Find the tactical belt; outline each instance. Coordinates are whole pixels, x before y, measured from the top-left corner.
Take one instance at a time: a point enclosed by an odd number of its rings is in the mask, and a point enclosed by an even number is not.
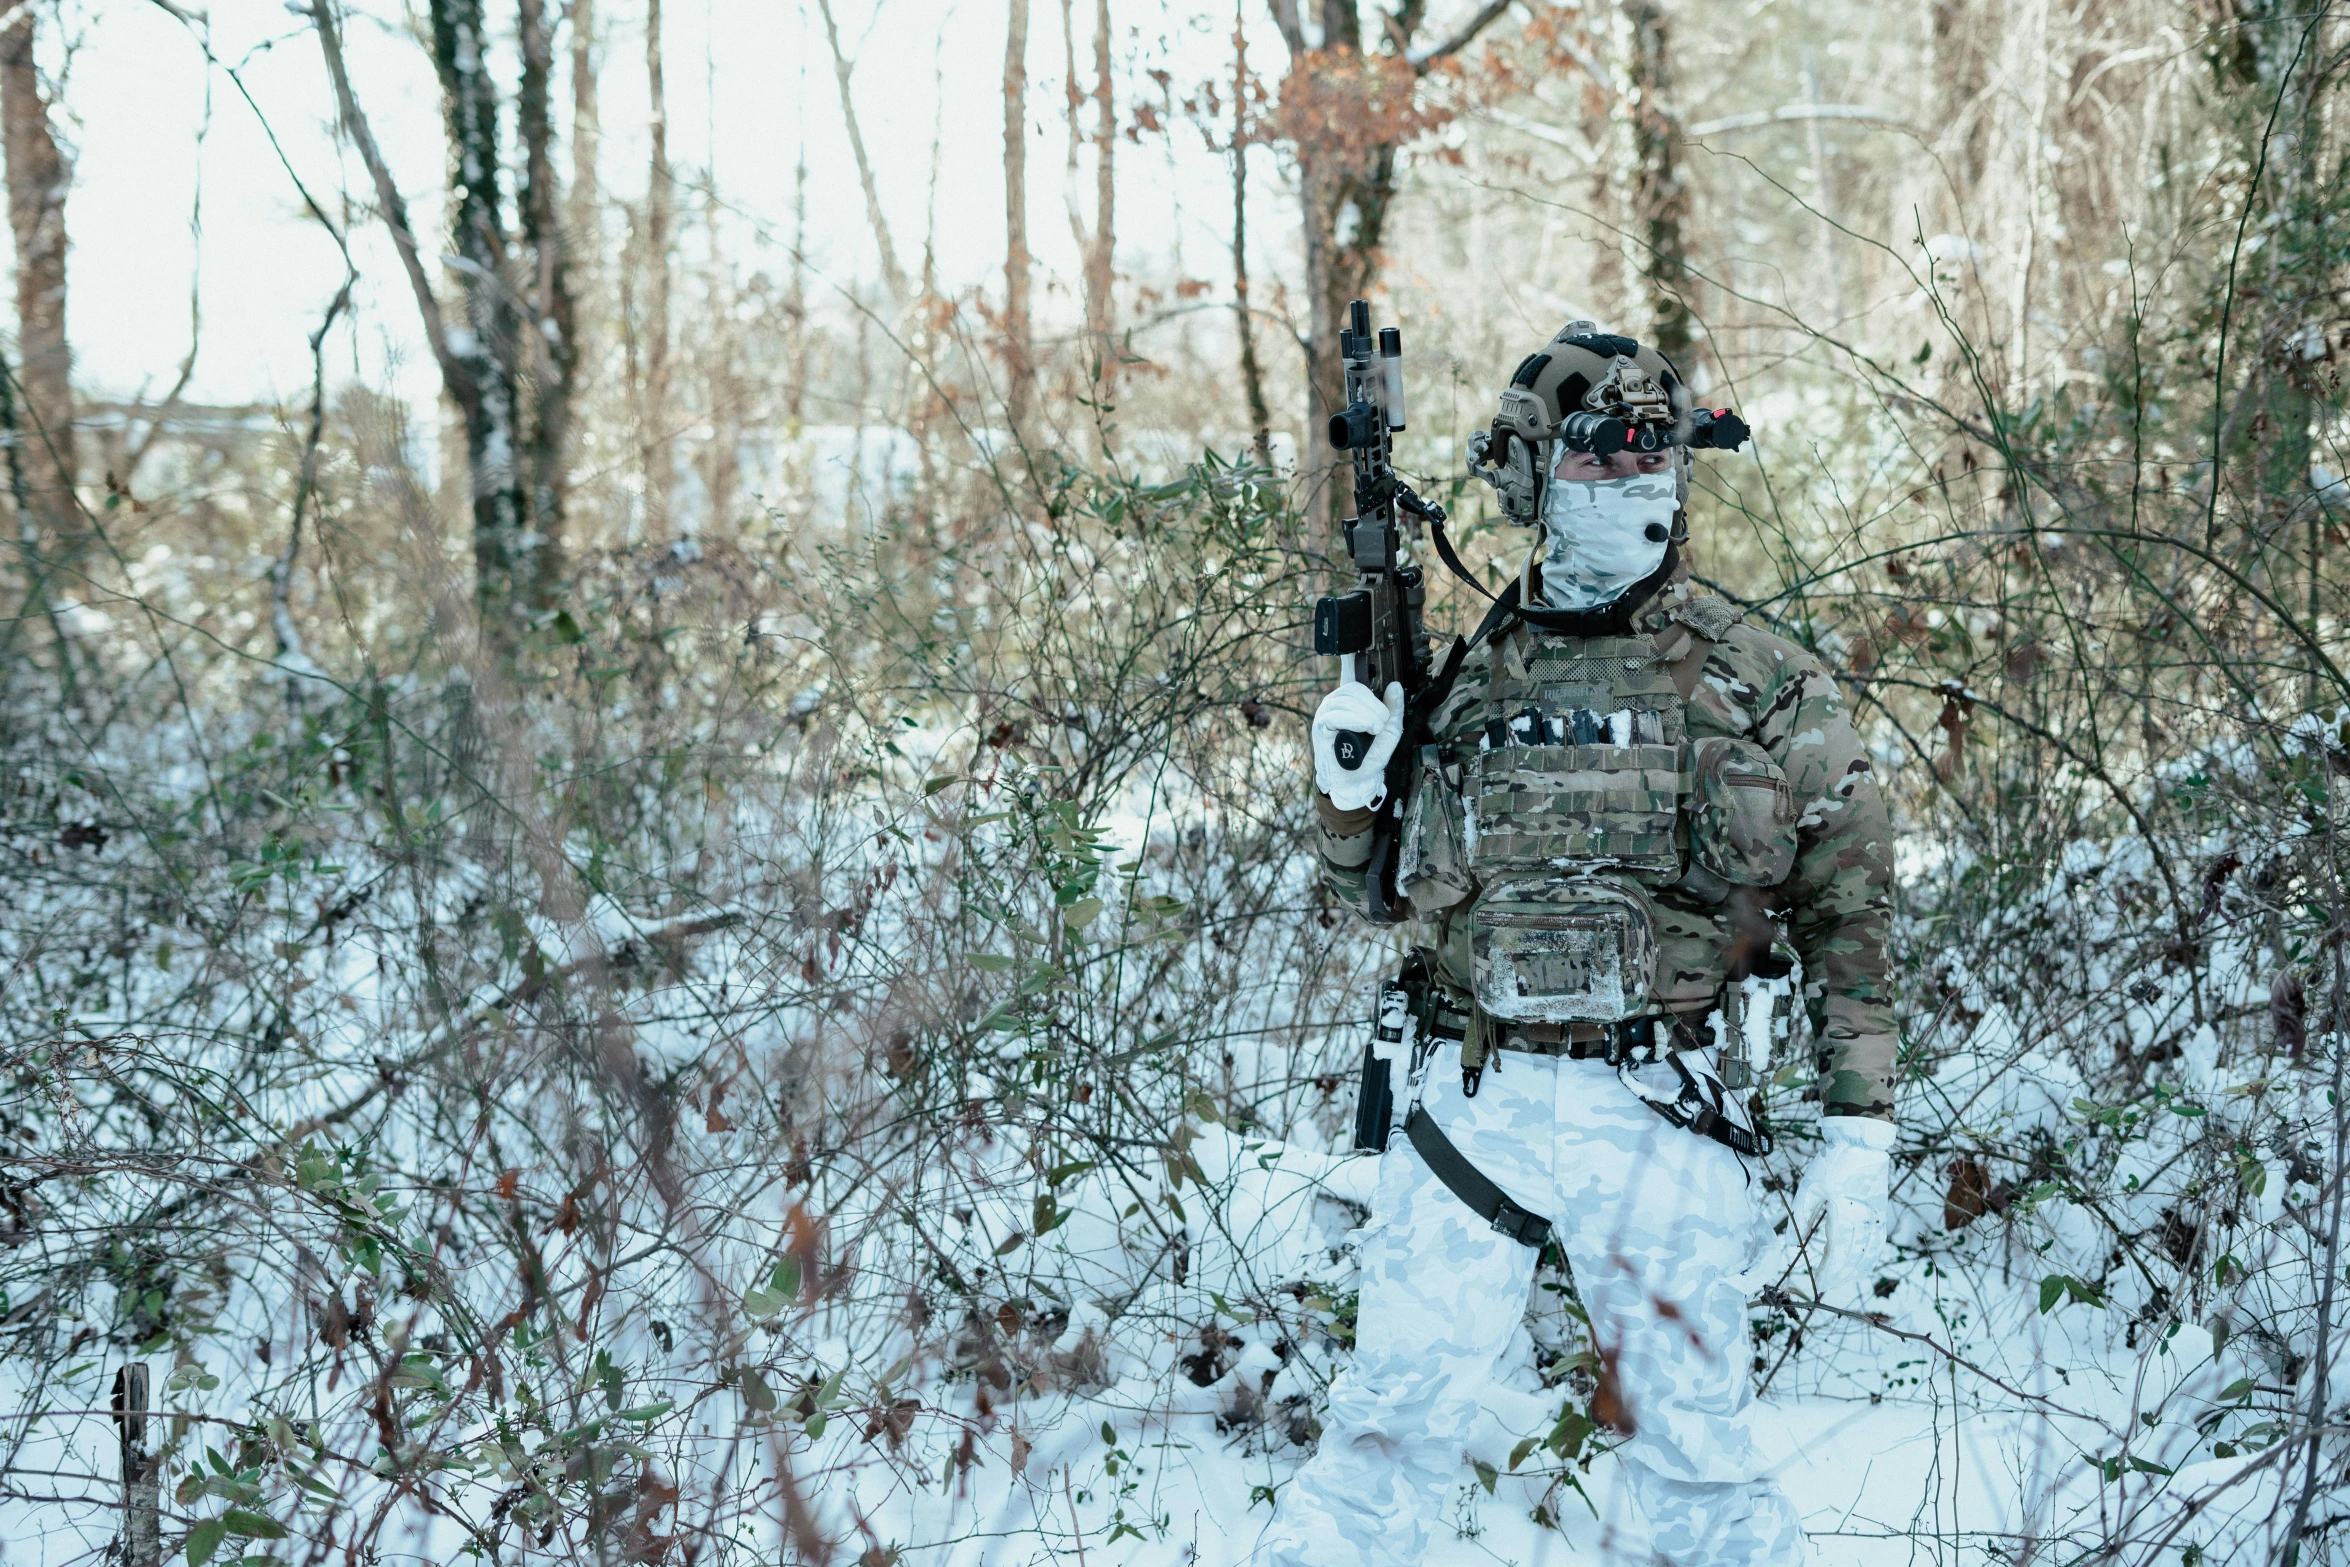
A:
[[[1529,1247],[1540,1249],[1553,1237],[1549,1221],[1516,1203],[1470,1163],[1436,1125],[1423,1106],[1414,1108],[1405,1125],[1406,1136],[1429,1169],[1451,1192],[1497,1232]]]
[[[1640,1057],[1652,1059],[1659,1053],[1658,1032],[1670,1035],[1676,1023],[1675,1014],[1660,1013],[1608,1023],[1503,1023],[1487,1018],[1488,1029],[1507,1029],[1497,1039],[1487,1036],[1494,1049],[1580,1060],[1595,1059],[1615,1064]],[[1461,1044],[1466,1040],[1470,1011],[1440,991],[1430,991],[1421,1020],[1425,1037],[1433,1042]]]
[[[1671,1035],[1676,1021],[1673,1014],[1662,1013],[1607,1023],[1512,1023],[1497,1044],[1501,1050],[1582,1060],[1602,1060],[1615,1065],[1629,1059],[1652,1058],[1658,1053],[1658,1031]]]

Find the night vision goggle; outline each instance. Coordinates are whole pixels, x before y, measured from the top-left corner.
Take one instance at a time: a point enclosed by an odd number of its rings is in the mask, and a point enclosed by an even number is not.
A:
[[[1751,437],[1751,427],[1730,409],[1696,409],[1681,423],[1631,417],[1582,409],[1562,419],[1545,440],[1538,441],[1498,420],[1493,428],[1472,434],[1467,446],[1469,473],[1493,487],[1505,517],[1530,525],[1539,518],[1542,491],[1549,477],[1542,447],[1553,441],[1572,451],[1603,457],[1626,451],[1649,453],[1674,449],[1736,451]]]

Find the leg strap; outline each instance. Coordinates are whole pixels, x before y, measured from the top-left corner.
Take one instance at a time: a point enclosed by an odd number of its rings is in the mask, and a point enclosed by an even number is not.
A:
[[[1668,1098],[1648,1088],[1635,1074],[1640,1061],[1628,1059],[1618,1066],[1618,1077],[1625,1087],[1669,1123],[1713,1139],[1748,1159],[1768,1155],[1774,1142],[1761,1127],[1751,1124],[1748,1111],[1723,1084],[1710,1047],[1686,1046],[1665,1051],[1662,1058],[1671,1065],[1679,1084],[1678,1094]]]
[[[1405,1125],[1408,1138],[1429,1169],[1452,1193],[1496,1231],[1526,1246],[1538,1249],[1552,1239],[1550,1222],[1516,1203],[1471,1164],[1437,1126],[1423,1107],[1415,1107]]]

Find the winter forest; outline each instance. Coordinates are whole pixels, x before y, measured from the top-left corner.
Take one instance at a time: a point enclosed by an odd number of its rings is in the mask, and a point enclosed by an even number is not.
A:
[[[1751,1278],[1759,1426],[1821,1564],[2350,1562],[2346,1199],[2348,646],[2350,21],[2320,0],[791,0],[247,0],[20,0],[0,13],[0,104],[15,310],[0,345],[0,1564],[1242,1563],[1281,1500],[1350,1357],[1373,1159],[1350,1152],[1356,1070],[1395,938],[1352,922],[1317,879],[1306,727],[1333,663],[1313,652],[1313,600],[1344,579],[1345,470],[1325,441],[1349,300],[1402,327],[1411,417],[1396,459],[1496,587],[1527,547],[1462,464],[1516,363],[1574,317],[1644,338],[1757,437],[1696,465],[1695,578],[1833,670],[1899,828],[1893,968],[1901,1031],[1891,1247],[1871,1289],[1837,1300],[1809,1288],[1785,1217]],[[1438,1562],[1651,1561],[1612,1450],[1627,1433],[1572,1276],[1547,1259],[1463,1456]],[[1820,1053],[1794,981],[1746,981],[1775,1147],[1752,1180],[1782,1216],[1820,1120]],[[1430,622],[1465,633],[1484,601],[1432,572]]]

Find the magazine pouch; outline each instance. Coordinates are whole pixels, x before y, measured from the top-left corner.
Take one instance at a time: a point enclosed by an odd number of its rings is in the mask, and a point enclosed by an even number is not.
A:
[[[1464,841],[1459,764],[1448,764],[1443,748],[1431,744],[1420,747],[1400,838],[1397,863],[1397,887],[1409,900],[1416,914],[1424,916],[1452,907],[1469,895],[1471,884]]]

